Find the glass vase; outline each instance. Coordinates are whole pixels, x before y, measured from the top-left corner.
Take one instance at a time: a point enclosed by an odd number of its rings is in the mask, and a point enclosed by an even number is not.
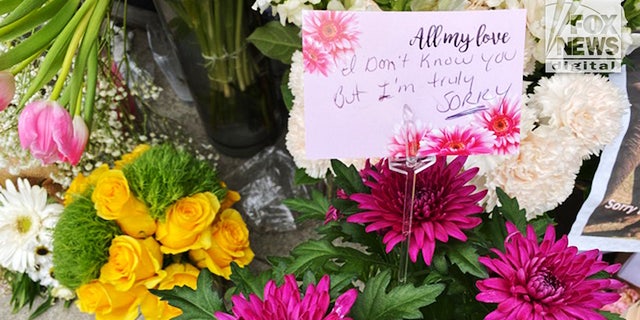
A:
[[[154,0],[155,4],[169,38],[174,46],[206,132],[213,146],[222,154],[233,157],[249,157],[269,145],[274,143],[284,128],[286,113],[281,96],[273,62],[262,56],[246,39],[252,30],[260,25],[260,14],[252,9],[246,1],[240,0]]]

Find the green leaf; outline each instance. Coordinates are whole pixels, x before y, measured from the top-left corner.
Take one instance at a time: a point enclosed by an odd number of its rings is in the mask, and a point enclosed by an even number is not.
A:
[[[485,215],[483,217],[483,221],[478,228],[474,229],[475,233],[485,244],[487,249],[495,248],[502,251],[504,250],[504,241],[506,237],[505,218],[499,213],[497,208],[495,208],[491,216]]]
[[[462,272],[470,274],[480,278],[487,278],[488,274],[485,268],[480,263],[478,260],[479,256],[475,248],[469,245],[468,243],[456,242],[457,243],[448,244],[446,253],[451,262],[459,267]]]
[[[33,0],[29,1],[23,1],[16,7],[6,16],[0,22],[0,28],[18,20],[27,15],[31,12],[38,10],[43,4],[46,4],[47,0]]]
[[[277,21],[272,21],[256,29],[246,40],[257,47],[264,55],[270,58],[282,61],[283,63],[290,64],[292,54],[297,50],[302,50],[302,42],[299,35],[300,29],[294,25],[288,24],[283,26]]]
[[[355,272],[365,270],[372,264],[380,264],[381,262],[366,254],[358,250],[348,247],[338,247],[326,240],[307,240],[296,247],[291,251],[291,255],[295,258],[286,270],[286,273],[293,273],[299,275],[310,269],[316,271],[325,268],[331,268],[337,266],[336,260],[340,262],[339,267],[342,272]]]
[[[505,218],[515,224],[519,231],[525,234],[527,225],[526,214],[525,209],[520,209],[516,198],[511,198],[501,189],[497,187],[496,192],[501,205],[499,208],[499,210]]]
[[[313,190],[311,195],[311,199],[296,198],[283,200],[283,203],[292,210],[301,213],[297,220],[302,221],[312,219],[318,219],[322,220],[324,219],[329,207],[329,202],[319,190]]]
[[[11,297],[10,301],[15,314],[28,304],[30,309],[33,303],[40,293],[40,285],[32,280],[27,273],[16,273],[7,271],[5,276],[11,287]]]
[[[406,319],[422,319],[422,314],[419,309],[433,303],[445,288],[443,284],[429,284],[416,287],[412,284],[401,285],[394,287],[389,290],[389,286],[391,275],[389,270],[385,270],[367,282],[363,293],[359,295],[349,315],[355,320],[383,320]]]
[[[363,193],[368,192],[368,188],[363,184],[362,179],[357,169],[352,165],[348,167],[340,161],[335,159],[331,159],[331,165],[336,176],[335,179],[335,183],[337,187],[342,189],[348,194],[359,193]]]
[[[248,268],[242,268],[238,266],[235,262],[232,262],[231,265],[232,272],[230,278],[234,283],[237,287],[239,291],[247,295],[251,293],[255,294],[261,298],[263,297],[264,288],[266,284],[270,278],[271,274],[270,272],[266,271],[262,273],[258,276],[253,275]]]
[[[280,88],[283,100],[284,103],[288,111],[291,111],[293,104],[293,99],[294,97],[292,92],[288,85],[290,72],[291,71],[287,70],[282,77]],[[299,169],[295,171],[297,176],[298,172],[299,171],[305,172],[304,171],[303,169]],[[308,177],[312,179],[314,178]]]
[[[48,310],[54,305],[54,299],[52,295],[48,294],[45,301],[40,304],[31,314],[28,319],[31,320],[35,319],[43,314]]]
[[[529,224],[532,225],[539,239],[543,237],[546,230],[549,225],[555,225],[556,223],[554,219],[549,216],[546,213],[540,216],[539,216],[532,220],[528,221]]]
[[[224,311],[224,304],[217,291],[214,289],[213,284],[215,283],[214,276],[207,268],[201,270],[197,282],[197,290],[193,290],[187,286],[175,287],[171,290],[157,290],[153,289],[149,291],[164,300],[168,301],[170,305],[181,309],[183,313],[175,319],[180,320],[209,320],[214,319],[214,315],[215,311]]]
[[[608,320],[625,320],[620,315],[606,311],[598,310],[598,312]]]
[[[323,181],[322,179],[314,178],[308,175],[304,169],[300,168],[296,168],[296,170],[294,176],[294,183],[297,185],[304,185],[315,184]]]

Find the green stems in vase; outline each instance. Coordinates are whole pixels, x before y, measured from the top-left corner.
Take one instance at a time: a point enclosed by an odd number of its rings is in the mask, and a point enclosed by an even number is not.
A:
[[[257,68],[252,56],[248,54],[246,41],[247,29],[244,1],[232,0],[178,0],[169,2],[175,12],[195,35],[202,52],[212,89],[222,91],[225,97],[230,97],[235,89],[243,91],[254,82]]]
[[[284,127],[284,107],[278,99],[278,77],[272,74],[274,65],[245,40],[259,20],[259,13],[251,9],[245,0],[155,0],[156,5],[171,36],[200,116],[204,124],[206,132],[212,143],[221,153],[236,157],[247,157],[256,153],[264,147],[274,142]]]

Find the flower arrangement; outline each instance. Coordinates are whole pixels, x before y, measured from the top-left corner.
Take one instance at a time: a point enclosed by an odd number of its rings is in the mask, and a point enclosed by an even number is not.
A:
[[[166,290],[183,285],[195,288],[200,269],[206,269],[220,277],[227,278],[231,275],[231,262],[243,267],[252,261],[254,254],[249,245],[249,232],[239,212],[230,207],[240,198],[238,193],[228,189],[217,177],[217,172],[205,161],[199,160],[186,151],[181,151],[170,145],[165,144],[157,146],[139,145],[130,153],[124,155],[110,167],[105,164],[95,169],[88,175],[78,175],[65,193],[65,205],[53,234],[53,260],[57,280],[77,293],[77,306],[82,312],[95,313],[97,319],[135,319],[141,313],[147,318],[169,319],[180,314],[180,310],[170,306],[151,293],[150,289]]]
[[[322,179],[331,169],[330,160],[312,160],[307,158],[305,150],[304,97],[303,73],[318,63],[317,59],[313,61],[301,52],[302,9],[326,10],[482,10],[526,8],[528,12],[523,75],[526,86],[520,100],[521,110],[514,113],[508,101],[496,101],[493,114],[486,114],[480,120],[498,139],[496,147],[506,153],[519,146],[518,154],[473,156],[466,162],[468,167],[478,167],[480,171],[474,183],[488,192],[482,202],[489,210],[497,204],[497,187],[516,198],[531,218],[555,208],[571,194],[583,161],[597,155],[607,143],[611,142],[620,130],[620,119],[629,104],[618,88],[609,82],[605,75],[566,73],[549,75],[544,72],[544,1],[348,1],[332,0],[327,3],[318,1],[260,1],[254,3],[255,10],[270,11],[280,17],[280,23],[273,22],[257,30],[249,37],[265,55],[291,64],[287,87],[283,89],[283,95],[291,98],[286,145],[297,166],[304,169],[309,176]],[[463,139],[469,134],[461,131],[456,134],[424,134],[421,138],[422,149],[418,153],[440,153],[442,145],[454,142],[468,149],[480,149],[483,145],[471,145],[479,139]],[[623,51],[628,52],[640,42],[631,32],[634,23],[623,28],[622,39]],[[350,43],[351,30],[338,28],[331,38],[341,44]],[[625,3],[621,8],[630,19],[638,16],[639,9]],[[363,169],[365,159],[339,159]],[[500,128],[502,136],[498,137],[496,127],[511,124],[508,128]],[[317,23],[309,20],[306,28],[312,30]]]
[[[256,276],[245,270],[232,266],[231,280],[235,285],[223,296],[209,289],[160,291],[159,295],[173,306],[193,295],[215,298],[197,299],[189,306],[181,305],[186,315],[194,316],[198,310],[209,310],[219,319],[271,319],[269,315],[292,315],[296,319],[516,319],[549,319],[550,315],[566,319],[619,319],[615,314],[599,309],[620,299],[617,292],[624,284],[612,277],[621,265],[607,263],[597,250],[581,252],[569,245],[566,236],[557,237],[552,219],[545,214],[527,221],[525,210],[520,208],[517,201],[498,189],[501,204],[488,212],[476,203],[487,193],[470,184],[479,169],[464,169],[466,157],[458,157],[450,162],[439,156],[435,164],[424,170],[416,181],[415,211],[407,251],[403,251],[402,201],[405,190],[403,175],[390,170],[387,160],[369,163],[360,171],[337,160],[332,160],[331,189],[326,197],[316,190],[309,199],[289,199],[286,204],[301,213],[300,219],[324,220],[325,224],[318,227],[319,237],[299,244],[286,256],[269,258],[272,268]],[[405,281],[400,276],[400,263],[406,254],[410,260]],[[293,279],[302,280],[305,294],[301,296]],[[230,307],[221,299],[232,296]],[[314,299],[319,303],[307,303],[308,299]]]
[[[301,214],[299,220],[324,220],[325,224],[318,228],[319,237],[300,244],[286,256],[269,258],[272,268],[256,276],[235,267],[230,279],[235,285],[223,296],[206,289],[157,293],[173,305],[188,296],[215,296],[213,300],[197,299],[196,305],[183,308],[184,314],[195,315],[198,309],[207,309],[219,319],[263,319],[276,309],[281,314],[294,314],[303,319],[556,319],[622,319],[608,306],[618,301],[623,284],[613,277],[620,266],[609,262],[596,250],[581,252],[569,245],[566,235],[558,235],[549,213],[571,193],[583,161],[599,153],[618,133],[620,118],[628,104],[621,92],[601,74],[557,74],[552,76],[543,72],[543,1],[345,1],[257,0],[253,9],[278,15],[280,19],[257,30],[249,39],[268,56],[291,64],[287,88],[283,88],[283,96],[291,98],[287,147],[301,171],[300,181],[327,183],[326,194],[314,190],[310,199],[289,199],[286,204]],[[388,160],[345,159],[316,161],[305,158],[304,97],[303,70],[323,71],[323,59],[329,59],[330,51],[319,50],[306,57],[301,51],[302,9],[347,10],[476,10],[506,8],[527,8],[527,45],[523,76],[527,82],[521,101],[521,111],[513,112],[508,101],[497,102],[494,109],[482,115],[482,123],[495,130],[495,146],[506,150],[519,146],[519,155],[446,158],[438,155],[434,164],[416,176],[411,229],[408,235],[404,225],[405,177],[391,169]],[[316,308],[303,302],[320,287],[312,284],[329,276],[329,307]],[[406,149],[407,138],[402,134],[391,142],[391,152]],[[438,144],[423,142],[412,146],[415,153],[435,151],[420,148],[439,148]],[[349,37],[348,29],[332,28],[332,35],[343,40]],[[627,3],[622,4],[630,21],[639,12]],[[631,29],[624,29],[624,48],[631,48]],[[292,282],[291,276],[302,282],[303,298]],[[344,304],[354,288],[358,291],[354,303]],[[464,144],[462,134],[442,137]],[[404,258],[410,261],[405,276],[400,267]],[[345,310],[343,314],[334,315],[329,310]],[[231,296],[231,306],[221,298]],[[515,122],[520,122],[520,130],[512,129]],[[627,314],[636,312],[631,306]]]
[[[34,314],[44,312],[55,299],[71,300],[74,296],[72,291],[59,283],[53,276],[53,230],[63,210],[63,206],[55,201],[49,194],[46,189],[38,185],[33,185],[26,179],[18,178],[15,182],[11,180],[4,181],[4,187],[0,187],[0,235],[2,246],[0,253],[0,265],[3,271],[3,276],[10,285],[12,290],[11,301],[14,313],[27,305],[31,306],[37,296],[43,295],[45,300],[36,310]]]
[[[73,177],[82,172],[88,172],[104,163],[109,163],[126,153],[131,152],[136,145],[141,143],[158,144],[168,139],[167,134],[162,134],[146,125],[143,127],[141,122],[150,111],[146,104],[158,98],[161,91],[148,76],[138,77],[137,81],[124,84],[125,80],[118,70],[112,69],[108,64],[96,75],[96,97],[93,107],[91,137],[85,146],[82,156],[75,165],[60,160],[44,167],[42,160],[21,144],[21,136],[18,129],[23,108],[19,102],[24,99],[36,103],[47,99],[53,90],[53,83],[47,83],[29,97],[29,89],[45,60],[45,56],[38,56],[15,75],[3,71],[0,83],[0,100],[7,99],[3,109],[0,113],[0,170],[11,176],[24,176],[35,170],[46,168],[43,178],[50,178],[64,189],[68,187]],[[0,52],[8,52],[12,46],[0,42]],[[112,37],[118,37],[120,33],[114,32]],[[49,126],[42,130],[54,128]],[[59,154],[51,153],[49,157]],[[182,137],[176,140],[185,141]]]

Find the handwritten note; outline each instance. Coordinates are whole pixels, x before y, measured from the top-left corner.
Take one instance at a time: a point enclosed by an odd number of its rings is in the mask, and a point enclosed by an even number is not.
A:
[[[402,119],[402,111],[405,104],[410,106],[418,120],[432,137],[428,145],[432,153],[445,154],[502,153],[512,153],[518,146],[504,146],[504,125],[510,126],[509,130],[519,129],[519,108],[522,86],[525,16],[525,10],[493,10],[487,11],[435,12],[359,12],[303,11],[304,100],[307,156],[312,159],[331,158],[355,158],[388,156],[388,143]],[[476,145],[467,144],[450,136],[472,136]],[[495,116],[497,111],[508,115],[499,119]],[[480,147],[478,141],[487,144]]]

